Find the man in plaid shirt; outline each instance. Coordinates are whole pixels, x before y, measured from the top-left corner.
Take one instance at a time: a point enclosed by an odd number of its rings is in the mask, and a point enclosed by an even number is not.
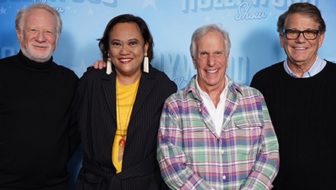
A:
[[[194,64],[197,70],[197,74],[190,82],[186,88],[172,95],[166,100],[163,111],[158,136],[158,159],[162,175],[168,186],[172,189],[218,190],[223,189],[233,190],[240,189],[271,189],[273,180],[277,173],[279,165],[279,152],[278,142],[262,94],[253,88],[236,84],[225,75],[230,49],[230,40],[227,32],[216,25],[208,25],[199,28],[193,33],[190,49]]]

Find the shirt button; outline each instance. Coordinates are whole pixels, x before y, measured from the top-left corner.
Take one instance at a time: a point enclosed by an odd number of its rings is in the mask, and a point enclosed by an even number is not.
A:
[[[225,180],[226,180],[226,175],[223,175],[222,179]]]

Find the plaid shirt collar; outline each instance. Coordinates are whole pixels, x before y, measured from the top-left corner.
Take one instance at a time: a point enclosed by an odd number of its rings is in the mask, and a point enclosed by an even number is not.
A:
[[[191,93],[193,97],[197,100],[201,101],[201,98],[200,93],[196,86],[196,76],[197,75],[193,76],[191,80],[188,85],[187,85],[183,91],[184,95]],[[240,86],[232,81],[227,75],[228,87],[228,98],[233,97],[241,96],[242,94],[242,90]]]

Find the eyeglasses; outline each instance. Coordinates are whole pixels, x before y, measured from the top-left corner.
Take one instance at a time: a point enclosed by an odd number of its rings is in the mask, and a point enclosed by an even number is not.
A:
[[[307,40],[315,40],[319,34],[321,32],[318,30],[305,30],[303,31],[291,29],[285,29],[283,33],[288,40],[293,40],[298,39],[301,33],[302,33],[304,38]]]

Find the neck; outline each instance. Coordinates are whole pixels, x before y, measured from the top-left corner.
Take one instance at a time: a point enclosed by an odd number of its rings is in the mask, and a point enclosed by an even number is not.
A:
[[[135,74],[129,76],[123,75],[118,72],[117,73],[117,80],[118,80],[120,84],[125,85],[129,85],[134,83],[140,79],[141,75],[141,71],[139,72],[138,72]]]
[[[310,62],[302,63],[304,62],[300,63],[295,63],[288,59],[287,61],[288,65],[288,66],[294,73],[297,77],[301,77],[303,76],[305,72],[309,71],[312,66],[315,62],[317,58],[315,58],[314,61]]]
[[[51,55],[47,57],[42,59],[41,57],[41,59],[35,58],[29,55],[29,52],[28,54],[25,48],[21,48],[20,51],[21,49],[22,54],[30,60],[35,62],[38,63],[44,63],[48,62],[51,58]]]
[[[204,87],[200,86],[201,89],[208,94],[215,106],[216,108],[220,100],[220,96],[223,91],[225,87],[226,81],[224,81],[221,85],[212,87]]]
[[[42,62],[37,62],[33,60],[29,59],[29,57],[25,56],[21,50],[18,54],[20,60],[22,64],[23,65],[27,68],[32,69],[38,71],[48,70],[53,67],[51,66],[53,65],[52,56],[48,61],[41,63]]]

